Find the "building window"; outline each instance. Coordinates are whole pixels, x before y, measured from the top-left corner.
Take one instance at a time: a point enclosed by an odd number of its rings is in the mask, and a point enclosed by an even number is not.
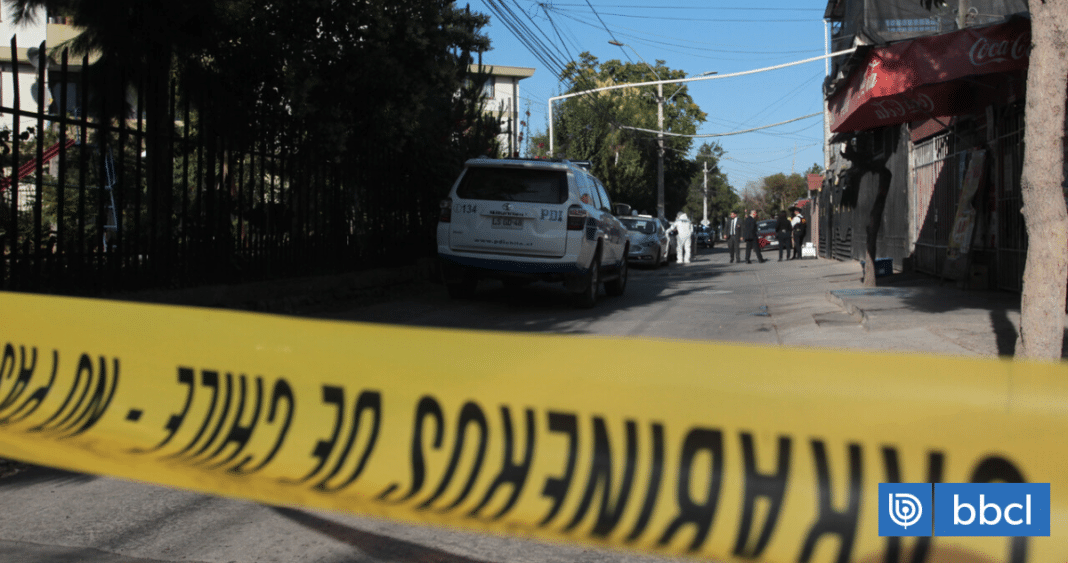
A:
[[[884,20],[882,23],[885,30],[892,33],[937,33],[941,31],[938,18],[915,18],[913,19],[902,19]]]
[[[485,98],[494,98],[494,77],[488,77],[483,85],[482,92],[482,96]]]
[[[883,158],[894,152],[896,145],[896,127],[892,126],[888,126],[875,129],[866,135],[868,148],[872,156],[876,158]]]

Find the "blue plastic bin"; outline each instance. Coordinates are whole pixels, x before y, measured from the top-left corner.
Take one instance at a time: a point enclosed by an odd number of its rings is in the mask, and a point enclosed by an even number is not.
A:
[[[876,277],[882,277],[890,275],[893,273],[893,259],[889,257],[875,258],[875,271]],[[866,261],[862,260],[860,263],[863,269],[866,265]]]

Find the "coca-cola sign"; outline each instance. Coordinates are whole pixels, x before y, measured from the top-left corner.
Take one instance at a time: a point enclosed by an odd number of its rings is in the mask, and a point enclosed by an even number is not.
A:
[[[1028,56],[1030,44],[1030,33],[1021,33],[1011,40],[1007,39],[1000,40],[981,37],[976,40],[969,52],[970,63],[976,67],[991,64],[1008,62],[1010,60],[1020,60]]]
[[[1001,103],[1012,91],[1002,87],[1008,82],[1019,83],[1028,68],[1031,40],[1031,24],[1027,18],[1015,18],[996,25],[964,29],[953,32],[906,40],[872,48],[849,78],[848,86],[838,88],[828,101],[833,116],[831,132],[853,131],[936,116],[950,116],[978,110],[992,103]],[[974,88],[976,82],[985,85],[980,91]]]
[[[901,118],[909,117],[917,114],[924,116],[932,114],[936,108],[932,99],[927,94],[920,94],[914,97],[897,96],[889,99],[872,101],[871,106],[878,120],[892,120],[897,121]]]

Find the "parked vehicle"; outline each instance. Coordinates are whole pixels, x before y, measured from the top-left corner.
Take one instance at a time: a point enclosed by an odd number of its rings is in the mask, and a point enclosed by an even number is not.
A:
[[[581,306],[593,307],[602,283],[608,295],[622,295],[627,284],[629,241],[628,231],[612,211],[612,203],[602,183],[588,171],[588,165],[567,160],[478,158],[469,160],[440,206],[437,243],[443,278],[452,298],[469,297],[476,291],[479,280],[491,278],[513,283],[532,281],[562,282]]]
[[[668,262],[670,251],[669,245],[670,239],[666,232],[662,222],[649,215],[619,217],[621,221],[629,231],[630,245],[628,259],[633,262],[647,264],[655,268]]]
[[[715,242],[714,231],[711,226],[698,225],[695,230],[696,232],[696,245],[701,247],[710,248],[714,247]]]
[[[758,232],[758,238],[763,240],[762,249],[778,249],[778,241],[776,237],[776,225],[777,221],[774,219],[770,219],[766,220],[761,220],[757,222]]]

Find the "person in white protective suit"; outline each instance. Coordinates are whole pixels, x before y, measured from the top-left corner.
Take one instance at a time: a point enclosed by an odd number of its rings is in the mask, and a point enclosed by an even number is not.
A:
[[[671,226],[671,230],[676,233],[677,263],[691,263],[691,258],[693,225],[686,214],[680,211]]]

